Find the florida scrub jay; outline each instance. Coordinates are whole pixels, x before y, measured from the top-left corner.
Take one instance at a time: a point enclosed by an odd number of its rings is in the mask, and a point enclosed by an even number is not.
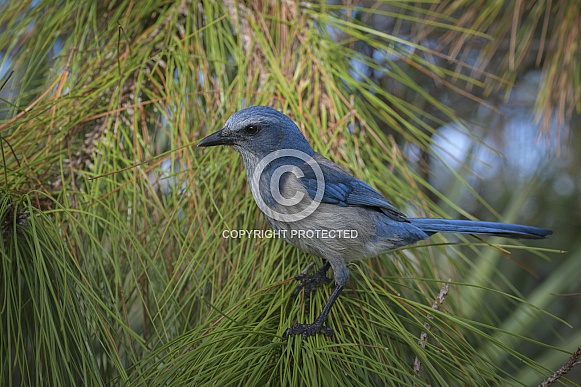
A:
[[[548,230],[522,225],[493,222],[428,218],[408,218],[372,187],[344,171],[336,164],[314,151],[306,139],[292,120],[281,112],[265,106],[254,106],[237,112],[229,118],[222,129],[203,139],[197,146],[201,147],[228,145],[241,154],[252,194],[270,226],[289,243],[310,254],[324,258],[326,262],[320,270],[311,275],[300,275],[295,278],[302,281],[295,294],[302,288],[308,293],[324,282],[331,282],[325,275],[329,268],[333,269],[335,285],[334,289],[322,312],[312,324],[296,324],[287,330],[286,336],[300,334],[305,338],[318,332],[331,335],[333,331],[324,324],[330,309],[349,279],[349,272],[346,263],[375,255],[425,239],[438,232],[493,235],[514,238],[540,239],[552,233]],[[353,230],[349,237],[337,232],[342,230]],[[329,237],[333,231],[334,238]]]

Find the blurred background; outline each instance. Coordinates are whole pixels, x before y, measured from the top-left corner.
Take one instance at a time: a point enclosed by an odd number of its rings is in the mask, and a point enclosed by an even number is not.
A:
[[[300,2],[288,1],[118,1],[86,2],[38,0],[34,1],[0,1],[0,107],[2,214],[1,385],[70,384],[212,384],[535,385],[564,365],[581,343],[581,244],[576,240],[581,228],[580,114],[581,110],[581,6],[580,2],[464,0],[433,2],[391,1]],[[280,338],[292,321],[309,319],[309,308],[320,309],[326,289],[311,303],[290,299],[292,277],[311,260],[279,240],[223,240],[223,229],[267,228],[250,198],[239,156],[228,150],[199,151],[192,146],[243,106],[268,104],[290,115],[318,151],[375,187],[407,214],[507,221],[551,229],[555,233],[547,240],[526,243],[445,236],[413,248],[352,265],[353,285],[343,298],[344,317],[331,314],[337,337],[330,341],[322,337],[305,344]],[[454,284],[439,313],[430,309],[446,280]],[[416,344],[428,315],[433,314],[427,348]],[[578,368],[570,373],[565,385],[581,384]]]

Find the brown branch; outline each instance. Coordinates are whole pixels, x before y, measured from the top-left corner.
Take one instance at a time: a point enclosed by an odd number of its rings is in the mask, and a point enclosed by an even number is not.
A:
[[[440,305],[444,303],[445,298],[449,291],[449,285],[447,282],[441,289],[435,300],[432,304],[432,309],[436,310],[440,310]],[[431,330],[431,326],[427,321],[423,324],[427,331],[422,331],[419,338],[418,343],[419,346],[425,349],[428,336],[428,332]],[[415,373],[419,376],[421,372],[421,363],[417,355],[414,360],[413,367]],[[433,316],[429,314],[425,315],[429,320],[433,320]]]
[[[548,378],[538,385],[538,387],[545,387],[555,382],[570,371],[574,367],[581,364],[581,346],[579,346],[573,355],[569,358],[568,362],[555,372]]]

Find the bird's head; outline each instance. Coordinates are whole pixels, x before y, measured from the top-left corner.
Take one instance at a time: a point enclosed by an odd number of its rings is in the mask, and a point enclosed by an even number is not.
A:
[[[275,151],[283,149],[297,149],[310,155],[314,153],[309,143],[292,120],[281,112],[266,106],[255,106],[238,111],[229,118],[222,129],[208,136],[199,142],[196,146],[203,147],[225,145],[231,146],[243,155],[250,156],[260,159]]]

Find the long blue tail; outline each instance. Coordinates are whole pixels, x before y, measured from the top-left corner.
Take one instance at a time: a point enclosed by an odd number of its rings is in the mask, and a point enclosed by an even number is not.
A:
[[[515,238],[540,239],[552,234],[552,231],[535,227],[516,224],[508,224],[496,222],[461,220],[455,220],[432,218],[407,218],[413,225],[419,228],[427,234],[430,235],[440,232],[444,232],[468,234],[479,234]]]

